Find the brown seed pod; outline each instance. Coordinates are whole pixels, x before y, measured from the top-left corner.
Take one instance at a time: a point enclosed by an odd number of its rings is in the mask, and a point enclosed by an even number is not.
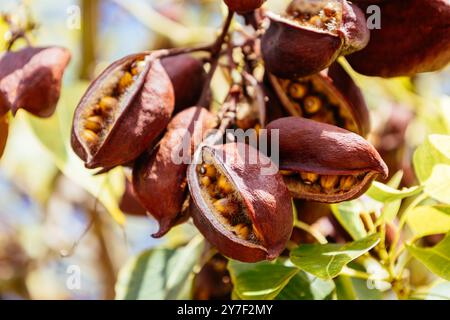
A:
[[[400,76],[411,76],[417,73],[439,70],[450,62],[450,2],[446,0],[412,0],[410,1],[385,1],[378,4],[381,12],[381,28],[371,30],[371,39],[367,47],[361,51],[348,56],[348,61],[357,72],[371,76],[391,77]],[[374,3],[368,0],[364,3]],[[362,5],[363,10],[368,6]]]
[[[125,179],[125,190],[120,200],[119,205],[119,209],[123,212],[130,215],[137,216],[147,216],[147,211],[141,204],[138,200],[132,184],[129,179]]]
[[[71,55],[67,49],[60,47],[42,47],[40,48],[28,47],[18,51],[4,53],[0,58],[0,115],[4,114],[10,110],[15,114],[20,107],[39,117],[49,117],[54,113],[60,94],[62,78],[66,67],[70,61]]]
[[[369,40],[369,32],[367,28],[364,15],[358,7],[343,0],[337,0],[321,2],[309,0],[293,0],[287,11],[287,15],[283,17],[270,12],[266,14],[271,22],[269,27],[262,39],[262,51],[266,68],[273,74],[282,78],[294,78],[307,76],[317,73],[331,65],[339,56],[349,54],[365,47]]]
[[[240,14],[249,12],[257,9],[261,7],[265,1],[266,0],[224,0],[224,1],[230,10],[233,11],[240,13]]]
[[[8,120],[6,115],[2,115],[4,116],[0,116],[0,159],[2,156],[7,142],[9,127]]]
[[[79,157],[84,161],[87,168],[96,168],[101,167],[106,169],[127,163],[135,159],[145,150],[152,146],[168,124],[174,108],[174,91],[170,80],[160,61],[151,54],[141,53],[128,56],[110,65],[91,85],[81,100],[75,112],[72,130],[72,147]]]
[[[327,69],[310,77],[298,78],[291,80],[278,78],[272,75],[269,75],[272,86],[285,110],[292,116],[297,116],[337,126],[361,135],[366,136],[370,131],[370,125],[369,112],[362,93],[359,88],[348,74],[338,63],[334,63]]]
[[[195,276],[193,283],[193,300],[231,300],[232,285],[229,273],[227,269],[227,259],[219,254],[217,254],[209,260]]]
[[[298,117],[289,117],[274,121],[267,126],[269,138],[272,134],[271,130],[279,129],[280,168],[284,176],[284,180],[292,195],[297,198],[327,203],[334,203],[354,199],[364,193],[369,187],[373,179],[380,175],[385,178],[388,173],[388,168],[373,146],[360,136],[344,129]]]
[[[246,262],[253,262],[276,258],[283,250],[291,234],[293,221],[292,207],[289,194],[280,174],[264,175],[261,170],[272,164],[270,159],[260,153],[251,146],[240,143],[231,143],[213,147],[204,145],[196,154],[196,163],[189,166],[188,173],[188,180],[191,196],[191,202],[190,209],[196,226],[206,238],[210,242],[223,254],[231,258]]]
[[[133,186],[136,194],[141,203],[154,218],[158,220],[160,229],[153,237],[159,238],[166,234],[174,225],[185,221],[187,217],[182,214],[182,207],[187,195],[186,184],[186,170],[196,146],[200,142],[207,131],[215,126],[215,117],[206,109],[198,107],[193,107],[183,111],[174,117],[167,127],[167,131],[156,150],[150,155],[146,155],[137,161],[133,169]]]
[[[170,78],[175,92],[175,114],[186,108],[196,105],[200,97],[206,78],[206,74],[201,61],[191,56],[192,55],[183,55],[175,56],[162,59],[162,64]]]

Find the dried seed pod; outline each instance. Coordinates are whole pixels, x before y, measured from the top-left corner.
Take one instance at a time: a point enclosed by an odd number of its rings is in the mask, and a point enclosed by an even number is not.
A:
[[[154,58],[153,54],[140,53],[128,56],[110,65],[91,85],[81,100],[75,112],[72,130],[72,146],[75,152],[85,163],[87,168],[96,168],[101,167],[107,169],[133,161],[145,150],[153,145],[170,120],[174,106],[174,94],[171,82],[160,61]],[[101,123],[101,128],[94,127],[93,117]],[[129,81],[131,75],[133,81]]]
[[[254,262],[266,259],[274,259],[282,252],[291,234],[293,221],[292,212],[292,207],[289,194],[280,174],[264,175],[262,169],[272,165],[270,159],[260,153],[251,146],[240,143],[232,143],[213,147],[204,145],[196,154],[196,162],[188,167],[188,180],[191,196],[191,212],[196,226],[208,240],[223,254],[231,258],[246,262]],[[201,180],[207,173],[208,167],[214,167],[216,175],[212,178],[213,182],[208,188],[201,184]],[[230,187],[224,188],[219,186],[219,180]]]
[[[196,105],[201,94],[204,83],[206,78],[206,74],[201,61],[191,56],[192,55],[183,55],[175,56],[162,59],[162,64],[170,78],[175,91],[175,114],[186,108]]]
[[[266,0],[224,0],[224,1],[230,10],[233,11],[240,13],[240,14],[249,12],[257,9],[261,7],[265,1]]]
[[[361,51],[348,56],[348,60],[354,69],[360,73],[371,76],[391,77],[400,76],[411,76],[417,73],[439,70],[450,62],[450,13],[450,2],[445,0],[413,0],[409,1],[385,1],[378,4],[381,13],[382,21],[381,28],[371,30],[371,39],[367,47]],[[373,0],[367,0],[362,2],[372,4]],[[360,6],[365,9],[367,5]]]
[[[292,116],[298,116],[340,127],[356,133],[365,136],[370,132],[370,122],[368,109],[361,91],[348,74],[338,63],[334,63],[327,69],[310,77],[298,78],[291,80],[278,78],[272,75],[269,75],[272,86],[285,110]]]
[[[182,207],[187,195],[186,184],[186,170],[196,146],[200,142],[207,131],[215,126],[215,117],[206,109],[198,107],[193,107],[183,111],[174,117],[167,127],[167,131],[156,150],[150,155],[145,155],[135,163],[133,170],[133,186],[136,194],[141,203],[154,218],[158,220],[160,229],[153,237],[162,237],[175,225],[185,221],[187,217],[182,214]]]
[[[217,254],[209,260],[195,276],[193,283],[193,300],[231,300],[232,285],[229,273],[227,269],[227,264],[228,260],[220,254]]]
[[[4,53],[0,58],[0,115],[4,114],[11,109],[14,115],[20,107],[35,115],[41,117],[49,117],[54,113],[60,94],[62,78],[66,67],[70,61],[71,55],[67,49],[59,47],[44,47],[38,48],[28,47],[18,51]]]
[[[328,203],[340,202],[356,198],[365,192],[374,178],[378,176],[386,177],[388,173],[388,168],[373,146],[360,136],[344,129],[298,117],[289,117],[274,121],[267,126],[269,136],[271,136],[271,130],[279,129],[280,169],[292,173],[284,176],[284,180],[292,195],[296,198]]]
[[[4,116],[0,116],[0,158],[2,157],[6,144],[8,136],[9,127],[8,120],[6,115],[2,115]]]
[[[119,203],[119,207],[121,211],[127,214],[135,216],[147,216],[147,211],[141,204],[138,200],[132,184],[127,178],[125,184],[125,190],[123,194]]]
[[[286,16],[283,17],[269,12],[267,15],[271,22],[269,27],[262,39],[262,51],[266,67],[271,73],[283,78],[294,78],[307,76],[317,73],[331,65],[340,55],[346,55],[366,47],[369,40],[369,32],[367,28],[364,15],[358,7],[343,0],[336,0],[321,2],[310,0],[294,0],[288,8]]]

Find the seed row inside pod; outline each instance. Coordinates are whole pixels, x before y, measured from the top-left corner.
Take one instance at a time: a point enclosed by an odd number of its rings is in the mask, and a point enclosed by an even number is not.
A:
[[[204,162],[197,167],[197,171],[203,194],[209,206],[213,209],[212,211],[221,224],[235,235],[241,239],[249,241],[256,244],[260,244],[260,239],[246,210],[245,206],[241,197],[227,177],[223,174],[219,168],[215,167],[211,160],[207,159],[207,155],[204,155]]]
[[[340,3],[336,1],[329,1],[324,4],[311,2],[298,1],[294,1],[288,9],[288,16],[301,25],[314,27],[336,33],[338,25],[342,18]]]
[[[85,111],[83,117],[83,126],[82,137],[92,151],[95,152],[107,135],[120,113],[120,108],[122,100],[126,98],[129,93],[130,88],[145,68],[146,64],[144,56],[126,65],[121,69],[116,71],[107,84],[103,89],[102,95],[89,107]]]
[[[290,103],[290,107],[295,110],[287,110],[292,114],[320,122],[338,126],[353,132],[358,133],[359,130],[354,118],[348,109],[341,104],[338,99],[329,94],[324,94],[324,89],[318,81],[314,81],[313,77],[303,78],[293,80],[277,79],[282,89],[282,92],[286,92]]]
[[[355,186],[363,182],[367,174],[368,173],[363,173],[355,175],[320,175],[316,173],[308,172],[299,172],[283,170],[279,172],[285,177],[285,181],[289,184],[295,182],[302,191],[320,194],[320,193],[333,194],[343,194],[351,190]]]

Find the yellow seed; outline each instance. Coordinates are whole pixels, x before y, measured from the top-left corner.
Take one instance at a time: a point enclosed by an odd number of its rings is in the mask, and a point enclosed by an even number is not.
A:
[[[339,177],[338,176],[334,176],[324,175],[320,177],[320,183],[323,189],[325,189],[325,191],[329,191],[333,190],[339,181]]]
[[[233,201],[227,198],[223,198],[214,202],[214,208],[221,214],[226,217],[229,217],[237,213],[238,213],[239,208],[236,202]]]
[[[99,132],[102,128],[103,121],[101,117],[99,116],[92,116],[87,118],[85,124],[85,128],[94,132]]]
[[[127,72],[125,72],[125,73],[121,78],[119,82],[119,90],[120,92],[124,92],[133,82],[133,77],[131,73]]]
[[[202,174],[210,178],[214,178],[216,176],[217,172],[216,168],[212,165],[205,164],[202,168]]]
[[[356,181],[355,177],[353,176],[342,176],[340,180],[340,189],[342,189],[344,191],[348,191],[355,185]]]
[[[87,143],[91,145],[97,144],[99,140],[99,139],[98,135],[94,132],[90,130],[84,130],[82,133],[82,139]]]
[[[221,175],[218,180],[217,185],[220,191],[223,193],[227,194],[233,192],[233,187],[230,182],[229,182],[225,176]]]
[[[134,76],[142,72],[144,69],[146,65],[145,61],[143,60],[136,62],[134,66],[133,67],[131,72],[133,76]]]
[[[108,114],[110,113],[117,108],[118,104],[118,100],[112,97],[108,96],[107,96],[105,97],[104,97],[100,100],[99,105],[100,108],[103,113]]]
[[[319,176],[318,174],[312,173],[301,173],[300,175],[305,184],[313,184],[318,180]]]
[[[298,83],[292,83],[289,87],[289,93],[292,98],[297,99],[301,99],[305,97],[307,93],[307,88],[305,85]]]
[[[316,15],[316,16],[311,17],[309,21],[310,24],[317,27],[322,27],[322,21],[320,17]]]
[[[304,108],[306,113],[312,114],[318,112],[322,107],[322,102],[320,98],[316,96],[309,96],[305,98],[304,103]]]
[[[211,184],[211,179],[208,177],[203,177],[199,180],[201,180],[201,184],[206,187],[209,187]]]
[[[248,227],[246,225],[242,224],[239,224],[233,227],[233,229],[234,233],[239,237],[245,239],[247,239],[250,233],[250,231]]]
[[[279,170],[279,173],[284,176],[291,176],[295,174],[295,172],[286,170]]]

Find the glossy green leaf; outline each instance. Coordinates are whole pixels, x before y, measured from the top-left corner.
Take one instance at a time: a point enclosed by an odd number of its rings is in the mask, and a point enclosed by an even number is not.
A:
[[[428,268],[432,272],[446,280],[450,280],[450,233],[445,238],[435,246],[431,248],[423,248],[413,245],[407,245],[407,249],[411,254],[413,256]]]
[[[366,194],[372,198],[378,201],[385,203],[403,199],[416,195],[421,192],[421,188],[417,186],[409,188],[405,188],[401,190],[398,190],[382,183],[374,181],[371,187]]]
[[[392,222],[397,216],[401,207],[402,199],[398,199],[393,201],[384,203],[384,205],[382,209],[381,214],[377,222],[377,223]],[[400,171],[395,174],[394,175],[387,184],[389,187],[397,189],[400,185],[403,177],[403,171]]]
[[[340,300],[356,300],[356,295],[352,280],[353,279],[348,276],[343,275],[339,276],[334,279],[336,290],[337,299]]]
[[[408,214],[407,218],[407,222],[409,226],[413,232],[417,237],[422,237],[428,235],[439,234],[446,233],[450,231],[450,215],[443,212],[442,211],[430,206],[420,206],[415,208]]]
[[[434,168],[430,177],[425,183],[425,192],[431,197],[441,202],[446,204],[450,204],[450,165],[436,165]]]
[[[125,266],[120,272],[116,286],[116,299],[121,300],[143,300],[184,299],[190,298],[187,294],[190,290],[192,282],[192,275],[193,269],[200,257],[204,247],[204,240],[199,236],[191,241],[187,246],[176,249],[156,248],[144,252],[130,261]]]
[[[418,147],[415,153],[413,158],[414,168],[417,176],[420,182],[423,183],[431,176],[434,166],[438,164],[446,164],[450,165],[450,136],[446,135],[430,135],[422,145]]]
[[[350,234],[353,239],[357,240],[363,238],[367,235],[367,232],[362,221],[360,217],[360,213],[364,211],[364,207],[359,200],[353,200],[355,201],[344,202],[337,204],[332,204],[331,207],[333,214],[343,228]]]
[[[276,300],[322,300],[329,299],[333,292],[335,288],[334,282],[331,280],[323,280],[306,273],[300,270],[295,276],[291,278],[289,282],[279,294],[277,295]]]
[[[228,266],[235,293],[240,299],[263,300],[273,300],[299,271],[300,270],[294,267],[285,266],[279,263],[262,262],[254,264],[243,263],[238,261],[230,260]]]
[[[344,245],[338,244],[323,244],[325,245],[315,244],[301,245],[297,248],[291,251],[291,259],[293,263],[301,269],[318,277],[324,279],[331,279],[339,275],[342,270],[347,264],[370,250],[378,244],[380,240],[379,234],[374,234],[364,238]]]

